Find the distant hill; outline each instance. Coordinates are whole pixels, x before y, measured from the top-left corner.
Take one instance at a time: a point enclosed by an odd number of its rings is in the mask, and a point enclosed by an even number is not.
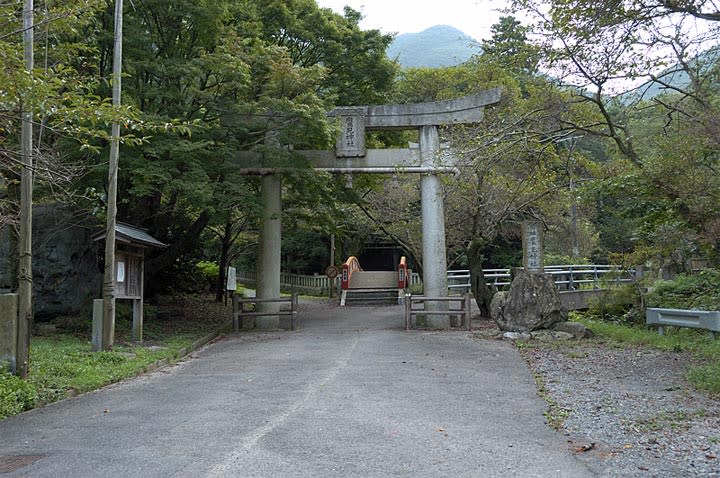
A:
[[[403,67],[439,67],[454,66],[466,61],[473,55],[480,51],[477,41],[456,28],[445,25],[437,25],[418,33],[406,33],[397,36],[388,49],[388,56],[393,59],[397,58]]]
[[[653,81],[649,81],[636,88],[620,95],[620,99],[625,105],[640,99],[648,100],[662,94],[676,92],[672,88],[668,88],[663,84]],[[696,58],[692,59],[688,62],[690,68],[697,69],[703,72],[707,72],[716,65],[720,60],[720,47],[714,47],[699,54]],[[664,73],[659,74],[659,78],[662,82],[679,89],[683,89],[688,87],[690,83],[690,77],[685,71],[679,70],[677,66],[673,66]]]

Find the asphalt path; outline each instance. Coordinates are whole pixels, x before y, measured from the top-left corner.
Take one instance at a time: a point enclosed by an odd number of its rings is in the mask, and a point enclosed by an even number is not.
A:
[[[538,397],[534,380],[517,352],[507,343],[474,339],[465,332],[403,331],[402,307],[372,308],[342,308],[304,304],[300,313],[301,329],[294,332],[245,333],[228,337],[207,347],[180,364],[81,396],[0,421],[0,477],[515,477],[581,478],[595,476],[571,454],[563,437],[549,429],[542,417],[547,405]]]

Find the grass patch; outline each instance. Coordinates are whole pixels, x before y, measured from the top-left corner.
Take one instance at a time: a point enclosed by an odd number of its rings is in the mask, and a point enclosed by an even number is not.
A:
[[[720,393],[720,363],[716,363],[709,365],[692,367],[688,373],[687,378],[696,388],[714,393]]]
[[[6,367],[0,367],[0,419],[7,417],[38,406],[56,401],[78,393],[84,393],[121,380],[135,376],[147,370],[149,366],[159,361],[173,362],[196,341],[216,331],[229,317],[229,313],[219,305],[210,301],[194,300],[184,298],[173,302],[169,307],[179,313],[172,318],[163,320],[146,316],[144,327],[144,343],[140,345],[130,343],[132,321],[123,311],[119,310],[116,323],[116,341],[112,351],[92,352],[87,321],[62,319],[60,325],[62,332],[46,336],[32,336],[30,351],[30,370],[27,382],[5,372]]]
[[[700,410],[692,413],[685,411],[679,410],[669,412],[663,411],[655,415],[626,421],[625,426],[629,428],[643,433],[656,432],[662,430],[669,430],[685,432],[691,428],[690,423],[693,419],[705,417],[705,411]]]
[[[148,365],[163,359],[171,360],[177,358],[177,354],[183,345],[188,346],[193,340],[173,340],[173,346],[151,349],[140,346],[116,346],[112,351],[92,352],[90,342],[79,337],[66,335],[57,335],[49,337],[34,337],[31,344],[31,367],[27,382],[35,387],[39,404],[48,403],[62,399],[73,393],[82,393],[134,376],[143,371]]]
[[[585,317],[580,314],[574,314],[573,320],[581,322],[595,333],[598,339],[616,346],[632,346],[645,347],[677,353],[686,352],[703,364],[701,365],[691,365],[687,377],[688,381],[696,388],[714,393],[720,393],[720,340],[712,338],[708,332],[698,329],[665,327],[665,335],[661,335],[656,331],[643,326],[632,326],[613,322],[596,320]]]

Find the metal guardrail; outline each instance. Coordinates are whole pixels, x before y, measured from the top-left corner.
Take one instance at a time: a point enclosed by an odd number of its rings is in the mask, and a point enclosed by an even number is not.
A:
[[[469,331],[471,327],[471,295],[467,293],[460,297],[432,297],[408,294],[405,298],[405,318],[406,330],[412,329],[412,317],[420,315],[440,315],[444,316],[457,315],[462,316],[463,320],[462,327]],[[424,305],[429,302],[449,303],[456,302],[460,302],[460,309],[452,309],[437,311],[424,310]],[[423,309],[417,309],[412,307],[418,304],[423,304]]]
[[[233,296],[233,332],[239,332],[243,317],[283,316],[290,316],[290,330],[295,330],[297,321],[298,309],[298,294],[293,294],[289,297],[260,299],[256,298],[241,298],[237,295]],[[269,312],[256,312],[254,306],[253,310],[245,310],[245,305],[250,304],[256,305],[262,303],[290,304],[289,310],[281,310]]]
[[[720,311],[708,311],[677,309],[655,308],[646,308],[646,325],[658,325],[658,334],[663,335],[664,331],[664,326],[672,326],[704,329],[709,330],[714,338],[720,330]]]
[[[553,277],[556,285],[560,290],[575,290],[591,285],[593,289],[600,289],[602,285],[602,280],[609,275],[618,274],[612,281],[616,284],[634,282],[634,271],[630,270],[626,271],[615,265],[552,265],[544,267],[545,273]],[[452,291],[468,292],[470,288],[470,275],[469,270],[449,270],[448,275],[448,288]],[[484,269],[485,278],[488,284],[503,289],[510,286],[510,269]],[[620,274],[625,274],[624,278]]]

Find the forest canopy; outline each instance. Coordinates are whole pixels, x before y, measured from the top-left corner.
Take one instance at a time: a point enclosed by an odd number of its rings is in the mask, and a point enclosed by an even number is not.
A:
[[[560,260],[609,262],[686,270],[695,258],[717,266],[720,231],[718,49],[718,12],[712,2],[628,0],[609,3],[580,0],[517,0],[513,3],[535,21],[525,25],[509,14],[501,19],[470,61],[456,67],[402,69],[385,54],[393,36],[360,28],[361,14],[347,7],[343,16],[317,6],[313,0],[135,0],[124,7],[123,108],[110,106],[113,4],[103,0],[35,3],[35,70],[24,69],[20,3],[0,3],[0,227],[16,228],[19,197],[19,120],[22,109],[30,109],[35,127],[35,202],[63,204],[85,220],[101,225],[106,205],[107,159],[112,121],[122,123],[119,220],[141,226],[170,246],[147,263],[153,287],[194,287],[199,263],[253,267],[260,209],[257,179],[238,174],[238,151],[268,149],[267,132],[276,131],[282,149],[332,149],[336,129],[325,113],[335,106],[432,101],[457,97],[496,87],[503,88],[503,102],[487,111],[485,123],[441,132],[456,150],[461,174],[445,181],[449,265],[482,270],[482,266],[519,265],[519,222],[530,217],[543,221],[548,232],[547,254]],[[338,238],[340,257],[359,253],[367,241],[381,237],[399,245],[422,270],[417,184],[413,178],[356,177],[348,189],[344,178],[314,173],[307,163],[297,162],[298,172],[284,177],[284,266],[291,272],[316,273],[326,268],[330,234]],[[402,146],[415,137],[389,132],[367,137],[373,148]],[[169,277],[188,277],[187,285]]]

